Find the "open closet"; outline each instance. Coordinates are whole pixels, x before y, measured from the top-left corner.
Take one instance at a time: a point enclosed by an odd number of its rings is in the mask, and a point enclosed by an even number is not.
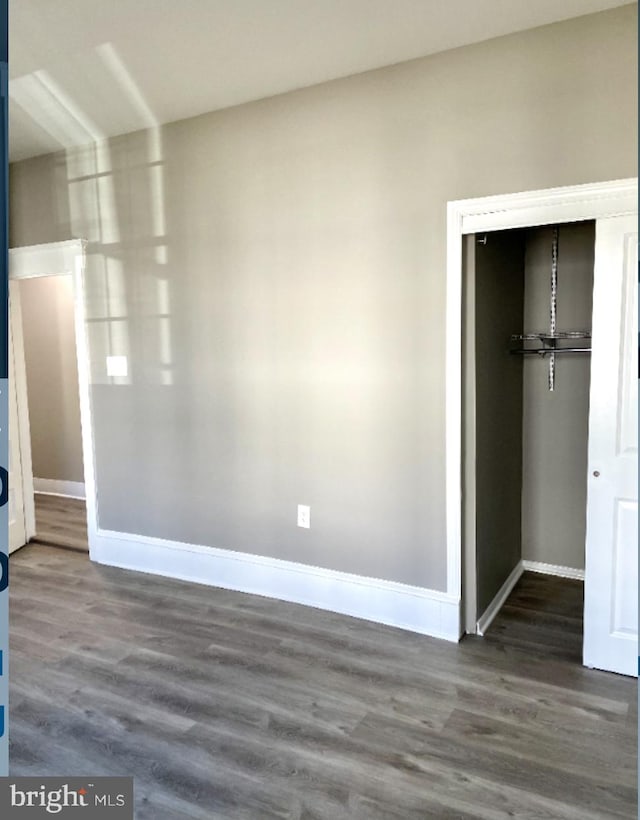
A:
[[[584,598],[574,622],[583,639],[570,657],[587,667],[638,676],[638,425],[638,250],[637,179],[627,179],[452,201],[447,204],[447,593],[460,599],[458,633],[497,635],[498,626],[518,607],[504,603],[534,579],[565,587],[567,578]],[[537,648],[545,655],[547,641]]]
[[[463,292],[463,400],[465,409],[463,430],[465,515],[464,538],[474,546],[465,552],[465,631],[482,633],[496,614],[501,590],[524,569],[583,580],[585,565],[591,333],[594,271],[595,220],[473,234],[465,236]]]

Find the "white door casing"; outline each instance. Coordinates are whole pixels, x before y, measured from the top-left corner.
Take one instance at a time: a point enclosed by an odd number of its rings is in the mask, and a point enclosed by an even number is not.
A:
[[[74,239],[60,242],[14,248],[9,250],[10,319],[14,344],[15,381],[16,385],[22,459],[23,485],[27,540],[35,535],[35,514],[33,496],[33,480],[25,361],[19,293],[19,280],[58,275],[73,275],[75,329],[83,451],[84,472],[86,495],[88,536],[90,550],[97,527],[97,501],[95,493],[95,483],[89,387],[89,359],[84,307],[85,240]]]
[[[584,662],[586,666],[632,675],[638,672],[638,552],[637,395],[638,383],[637,312],[638,240],[637,219],[631,215],[597,220],[596,233],[588,465],[588,486],[584,629]]]
[[[18,283],[10,279],[9,284],[9,316],[11,352],[10,361],[13,368],[11,392],[15,392],[18,419],[17,423],[22,479],[22,494],[24,513],[26,543],[36,535],[32,465],[32,460],[25,363],[20,290]]]
[[[9,456],[8,518],[9,522],[9,555],[27,542],[23,487],[23,475],[20,440],[19,415],[15,372],[13,328],[10,320],[8,331],[8,383],[9,425],[8,434]]]

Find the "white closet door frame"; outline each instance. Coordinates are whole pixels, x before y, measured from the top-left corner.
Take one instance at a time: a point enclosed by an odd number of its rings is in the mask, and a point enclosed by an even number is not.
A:
[[[638,186],[636,177],[621,180],[454,201],[447,204],[447,294],[446,317],[446,512],[447,534],[447,594],[458,598],[460,614],[460,637],[464,633],[462,589],[462,481],[463,477],[462,444],[463,409],[462,404],[462,236],[479,232],[529,227],[603,218],[637,213]]]

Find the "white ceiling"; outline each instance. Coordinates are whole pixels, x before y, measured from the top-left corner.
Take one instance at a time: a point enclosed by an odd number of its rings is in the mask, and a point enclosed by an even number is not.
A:
[[[9,0],[10,158],[15,160],[223,108],[521,30],[630,3],[630,0],[176,0]]]

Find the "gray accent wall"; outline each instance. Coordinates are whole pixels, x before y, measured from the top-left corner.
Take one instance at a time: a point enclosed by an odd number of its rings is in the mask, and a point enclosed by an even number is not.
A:
[[[547,389],[548,362],[534,357],[527,358],[524,371],[524,413],[523,436],[524,467],[522,495],[522,559],[580,569],[584,569],[586,513],[590,356],[585,354],[556,356],[556,383],[553,393]],[[595,228],[595,222],[580,222],[559,226],[557,330],[591,330]],[[541,228],[527,233],[525,265],[525,327],[531,331],[548,328],[552,228]]]
[[[476,548],[477,616],[484,612],[521,559],[521,524],[523,376],[523,358],[510,354],[509,336],[522,332],[524,311],[524,231],[503,231],[486,234],[486,244],[475,241],[475,420],[476,424],[475,447],[475,540]]]
[[[64,275],[21,280],[19,286],[22,317],[33,469],[35,478],[84,483],[83,460],[74,321],[74,309],[72,276]]]
[[[628,6],[463,48],[112,140],[105,145],[16,163],[10,171],[11,245],[79,237],[90,240],[87,278],[93,414],[100,524],[103,528],[239,550],[442,590],[446,589],[445,469],[445,374],[446,206],[447,200],[628,177],[636,174],[636,8]],[[128,376],[107,376],[106,355],[127,356]],[[311,530],[296,527],[296,504],[311,505]]]

